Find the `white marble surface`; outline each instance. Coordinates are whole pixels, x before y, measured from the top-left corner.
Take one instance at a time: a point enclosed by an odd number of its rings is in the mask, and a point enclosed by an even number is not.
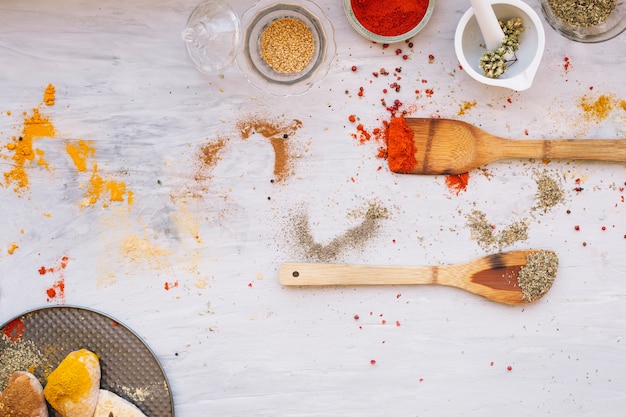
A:
[[[511,161],[495,163],[471,173],[467,191],[454,196],[446,187],[445,178],[392,175],[376,153],[379,142],[358,143],[349,115],[355,114],[370,132],[390,116],[381,105],[382,89],[393,80],[373,77],[372,72],[402,66],[401,92],[387,94],[390,102],[399,98],[414,116],[440,115],[469,121],[497,135],[515,138],[621,138],[626,133],[626,35],[602,44],[578,44],[564,39],[546,25],[546,50],[535,84],[523,93],[482,86],[460,71],[453,49],[453,29],[469,2],[439,0],[428,28],[413,39],[414,48],[400,44],[407,59],[362,39],[347,24],[340,0],[319,2],[335,26],[338,53],[325,80],[304,96],[277,99],[248,85],[236,65],[215,77],[198,73],[188,59],[180,34],[196,2],[191,0],[151,1],[7,0],[0,3],[0,171],[9,172],[13,164],[7,145],[22,130],[23,113],[37,107],[56,127],[55,137],[36,141],[50,167],[27,166],[31,189],[19,193],[4,182],[0,190],[0,321],[4,322],[26,310],[56,303],[86,306],[111,314],[138,332],[159,356],[171,383],[177,416],[393,416],[578,415],[613,416],[626,406],[626,202],[626,171],[621,164],[571,162]],[[490,253],[471,239],[465,216],[473,208],[484,211],[498,229],[518,219],[528,222],[529,237],[505,249],[545,248],[557,251],[561,267],[552,290],[537,303],[520,308],[500,305],[459,290],[438,287],[282,288],[276,278],[281,262],[303,260],[297,246],[290,244],[291,214],[303,208],[309,215],[316,240],[325,243],[359,221],[349,214],[376,199],[391,211],[377,235],[362,247],[345,250],[336,262],[400,265],[434,265],[460,262]],[[273,152],[266,140],[241,139],[236,123],[251,115],[265,120],[303,121],[290,143],[300,150],[291,176],[281,184],[272,183]],[[124,181],[135,201],[80,207],[90,174],[76,171],[64,147],[78,139],[91,140],[95,151],[89,160],[106,180]],[[561,181],[566,201],[543,214],[532,210],[536,188],[532,173],[544,170]],[[221,136],[231,140],[208,180],[194,181],[198,147]],[[603,95],[611,98],[614,110],[603,120],[591,120],[579,103],[584,95],[592,101]],[[65,283],[65,298],[48,300],[46,289],[62,278]],[[47,84],[56,86],[56,105],[41,105]],[[66,269],[41,276],[38,268],[52,267],[67,255]],[[239,0],[232,4],[240,14],[252,4]],[[464,102],[477,104],[459,115]],[[528,1],[538,11],[538,1]]]

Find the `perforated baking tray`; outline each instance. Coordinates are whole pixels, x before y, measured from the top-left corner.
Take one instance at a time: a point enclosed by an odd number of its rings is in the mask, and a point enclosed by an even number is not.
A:
[[[162,367],[154,354],[138,335],[118,321],[107,315],[93,310],[70,306],[50,306],[26,312],[2,325],[0,336],[0,374],[6,380],[0,380],[0,390],[5,388],[8,376],[14,371],[21,370],[31,371],[45,385],[47,376],[53,371],[69,352],[83,348],[90,350],[99,357],[101,366],[101,388],[109,390],[130,401],[138,407],[149,417],[174,417],[174,406],[168,381]],[[58,413],[49,407],[50,417],[61,417]]]

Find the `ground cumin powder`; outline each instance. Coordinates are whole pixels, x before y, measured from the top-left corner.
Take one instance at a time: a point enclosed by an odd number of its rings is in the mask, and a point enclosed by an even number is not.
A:
[[[297,130],[302,127],[302,122],[298,120],[294,120],[288,124],[283,124],[278,122],[255,118],[247,118],[237,122],[237,127],[243,140],[250,139],[252,134],[257,133],[268,139],[273,149],[275,155],[274,172],[276,182],[282,182],[292,174],[292,168],[293,160],[296,156],[293,151],[290,140]]]

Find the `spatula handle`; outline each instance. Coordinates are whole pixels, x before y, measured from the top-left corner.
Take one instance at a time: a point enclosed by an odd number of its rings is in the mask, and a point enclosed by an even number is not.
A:
[[[524,157],[550,159],[561,159],[597,161],[626,162],[626,139],[561,139],[557,140],[519,140],[509,141],[507,149],[508,156],[516,158]]]
[[[312,263],[284,263],[279,270],[279,281],[282,285],[301,286],[358,285],[395,285],[428,284],[434,283],[437,267],[411,267],[356,265],[322,264]]]

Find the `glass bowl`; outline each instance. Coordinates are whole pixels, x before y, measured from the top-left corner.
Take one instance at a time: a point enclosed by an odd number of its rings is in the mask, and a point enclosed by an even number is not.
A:
[[[334,38],[334,28],[319,6],[309,0],[300,0],[296,3],[276,3],[271,0],[262,0],[243,14],[241,21],[242,26],[245,30],[242,37],[242,45],[237,54],[237,63],[251,85],[276,96],[300,95],[306,93],[316,84],[324,79],[336,54],[336,46]],[[261,54],[262,49],[261,40],[263,33],[273,22],[285,18],[291,18],[296,19],[305,24],[313,37],[314,49],[312,57],[304,68],[296,72],[280,72],[271,67],[265,60]]]
[[[550,5],[550,1],[546,0],[541,0],[541,10],[546,20],[550,25],[554,29],[563,36],[574,41],[586,43],[596,43],[609,40],[623,33],[626,29],[626,3],[622,0],[617,0],[615,8],[603,22],[596,25],[586,27],[573,25],[559,18]]]
[[[344,8],[347,19],[355,31],[368,40],[379,43],[388,44],[404,41],[414,36],[424,28],[432,15],[435,5],[435,0],[430,0],[425,13],[420,22],[412,29],[406,33],[395,36],[383,36],[372,32],[363,26],[354,13],[351,0],[344,0]]]
[[[240,22],[238,17],[228,4],[221,1],[209,0],[201,3],[193,10],[182,33],[182,37],[187,49],[188,54],[195,66],[203,73],[211,74],[221,71],[230,65],[235,58],[240,42]]]

